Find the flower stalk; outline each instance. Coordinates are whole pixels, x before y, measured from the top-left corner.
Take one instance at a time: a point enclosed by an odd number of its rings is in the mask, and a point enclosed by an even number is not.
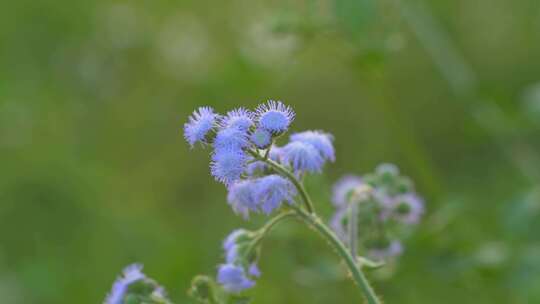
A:
[[[295,206],[291,206],[298,218],[308,225],[312,227],[334,247],[338,254],[343,260],[348,268],[354,281],[360,288],[366,299],[368,304],[379,304],[381,303],[366,277],[356,262],[356,257],[352,256],[347,248],[332,231],[331,229],[327,227],[314,211],[313,204],[302,183],[296,178],[294,174],[281,165],[269,159],[265,159],[257,153],[252,153],[253,156],[265,162],[277,172],[288,178],[296,187],[304,203],[306,210]],[[272,227],[276,223],[275,219],[270,222]],[[277,220],[281,219],[278,215]],[[289,213],[285,213],[284,216]]]

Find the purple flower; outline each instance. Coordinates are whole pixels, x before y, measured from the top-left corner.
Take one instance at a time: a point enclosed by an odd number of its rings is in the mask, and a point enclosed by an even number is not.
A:
[[[255,197],[262,211],[266,214],[270,214],[275,209],[279,207],[285,201],[291,204],[295,201],[293,199],[296,194],[296,190],[290,181],[278,175],[274,174],[257,179],[256,182]]]
[[[226,262],[230,264],[234,264],[236,261],[238,257],[238,245],[235,245],[225,251],[225,258]]]
[[[244,108],[239,108],[228,112],[227,115],[222,118],[219,123],[222,128],[236,128],[243,131],[248,131],[254,123],[253,119],[254,115],[252,112]]]
[[[222,285],[224,289],[230,292],[237,293],[247,289],[252,288],[255,284],[255,282],[247,277],[245,271],[241,266],[237,266],[233,264],[224,264],[219,267],[217,278],[218,283]]]
[[[257,277],[257,278],[261,276],[261,272],[256,263],[252,263],[249,267],[248,272],[250,276]]]
[[[209,132],[215,127],[219,115],[215,113],[211,107],[201,107],[197,110],[190,116],[188,122],[184,124],[184,136],[187,142],[193,147],[196,142],[206,143],[206,137]]]
[[[213,144],[215,151],[223,151],[240,150],[247,147],[249,144],[247,132],[235,127],[231,127],[229,128],[225,128],[220,130],[217,134]]]
[[[414,224],[418,223],[420,219],[424,212],[424,204],[422,199],[413,193],[396,196],[393,200],[393,210],[392,214],[400,221],[407,224]]]
[[[227,236],[223,243],[223,249],[227,251],[235,245],[236,245],[238,238],[241,236],[248,234],[248,231],[244,229],[236,229]]]
[[[249,215],[249,211],[258,211],[258,201],[256,197],[256,181],[248,179],[236,182],[231,185],[228,190],[229,190],[227,198],[228,202],[232,207],[235,212],[242,214],[246,219]]]
[[[401,255],[403,252],[403,247],[400,241],[395,240],[391,242],[390,242],[387,247],[381,248],[370,248],[369,250],[369,254],[371,257],[383,260]]]
[[[306,132],[296,133],[290,136],[291,141],[297,141],[312,145],[321,155],[324,158],[331,161],[335,161],[335,151],[332,143],[333,141],[333,136],[329,134],[319,131],[304,131]]]
[[[364,184],[361,178],[357,176],[352,175],[348,175],[343,177],[334,184],[333,188],[333,192],[332,201],[335,206],[343,206],[347,205],[349,201],[349,197],[354,189]]]
[[[216,150],[212,156],[211,171],[212,175],[216,178],[216,180],[225,184],[225,185],[229,185],[236,181],[238,181],[244,171],[246,164],[248,158],[245,153],[241,150]]]
[[[316,149],[312,145],[306,144],[302,142],[295,141],[290,143],[283,147],[282,152],[282,161],[287,164],[291,166],[296,172],[319,172],[321,171],[325,161]]]
[[[268,131],[264,129],[258,128],[250,135],[250,139],[251,141],[257,148],[262,149],[268,148],[271,145],[272,141],[272,134]]]
[[[278,134],[286,131],[294,119],[295,114],[291,107],[284,105],[281,101],[277,101],[269,100],[268,102],[259,106],[256,111],[257,113],[257,120],[260,127],[274,134]]]
[[[105,300],[105,304],[122,304],[125,296],[128,289],[129,285],[139,280],[146,278],[142,271],[142,265],[138,264],[133,264],[126,267],[123,271],[123,275],[118,278],[113,285],[112,290]]]

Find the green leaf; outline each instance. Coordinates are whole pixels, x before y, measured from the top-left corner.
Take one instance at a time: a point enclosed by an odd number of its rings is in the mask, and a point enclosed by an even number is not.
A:
[[[360,256],[361,257],[357,257],[357,262],[359,267],[362,268],[366,268],[375,269],[380,268],[385,265],[385,262],[383,261],[374,261],[364,257]]]

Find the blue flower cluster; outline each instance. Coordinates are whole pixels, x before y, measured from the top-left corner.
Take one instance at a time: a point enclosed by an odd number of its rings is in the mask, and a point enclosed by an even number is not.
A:
[[[129,302],[133,299],[140,300],[145,303],[168,303],[164,289],[151,279],[147,277],[142,271],[142,265],[138,264],[133,264],[128,266],[123,270],[123,274],[116,280],[111,291],[105,300],[103,304],[121,304]]]
[[[350,216],[357,216],[358,231],[369,231],[374,232],[359,235],[360,246],[368,253],[369,257],[383,260],[400,255],[403,251],[403,247],[399,239],[405,236],[407,229],[419,222],[424,212],[424,204],[422,199],[415,193],[413,185],[409,178],[401,176],[397,167],[390,164],[383,164],[378,166],[374,173],[368,174],[362,177],[350,175],[344,177],[334,185],[332,201],[337,210],[330,222],[331,227],[342,240],[346,241],[350,238],[349,229]],[[359,214],[351,215],[350,206],[354,203],[358,204]],[[358,197],[359,191],[368,189],[369,195]]]
[[[255,255],[247,251],[254,240],[254,234],[243,229],[237,229],[230,234],[225,240],[223,244],[223,248],[225,252],[225,257],[226,263],[219,266],[217,278],[218,283],[222,285],[227,292],[237,293],[246,289],[252,288],[255,284],[254,279],[259,277],[261,274],[255,260]]]
[[[275,140],[288,130],[295,117],[295,112],[288,106],[279,101],[270,101],[258,106],[254,112],[241,108],[230,111],[225,115],[216,114],[211,107],[201,107],[193,113],[184,127],[185,138],[192,147],[197,142],[204,144],[211,143],[213,148],[211,156],[211,173],[216,180],[225,184],[229,191],[228,202],[235,212],[247,218],[251,212],[260,212],[268,214],[280,207],[284,202],[292,204],[297,193],[295,188],[289,180],[273,172],[267,164],[254,156],[266,155],[271,160],[292,169],[296,175],[321,172],[326,161],[335,161],[335,153],[333,145],[333,137],[329,134],[319,131],[307,131],[291,135],[289,143],[282,147],[275,145]]]

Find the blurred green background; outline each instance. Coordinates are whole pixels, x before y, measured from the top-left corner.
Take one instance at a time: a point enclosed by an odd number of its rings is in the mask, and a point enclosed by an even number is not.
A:
[[[258,216],[247,222],[234,215],[225,202],[226,190],[209,176],[207,151],[188,149],[180,130],[195,106],[209,105],[222,112],[238,106],[253,107],[269,98],[283,100],[298,112],[292,130],[321,129],[335,134],[338,160],[323,175],[310,178],[307,185],[324,217],[332,213],[329,201],[331,183],[344,174],[370,172],[379,162],[393,162],[416,181],[418,192],[426,197],[428,212],[416,235],[406,242],[407,250],[400,262],[370,276],[386,303],[540,303],[540,162],[540,7],[537,0],[479,0],[403,1],[378,0],[263,1],[96,1],[22,0],[0,2],[0,303],[101,303],[122,267],[136,261],[145,264],[145,273],[163,283],[175,303],[193,303],[185,295],[192,277],[199,273],[213,274],[221,259],[220,240],[236,227],[257,228],[265,219]],[[266,243],[261,265],[264,274],[253,293],[256,303],[359,303],[362,297],[344,275],[331,248],[309,230],[291,222],[277,229]]]

